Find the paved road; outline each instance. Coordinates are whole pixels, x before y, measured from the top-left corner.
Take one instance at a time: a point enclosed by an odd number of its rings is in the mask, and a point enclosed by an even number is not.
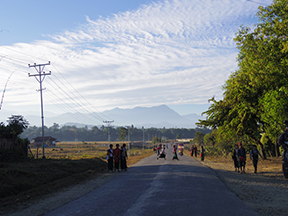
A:
[[[235,216],[239,215],[244,216],[253,216],[258,214],[246,206],[243,201],[230,191],[222,181],[218,179],[214,171],[190,157],[179,157],[180,161],[171,161],[172,154],[168,148],[167,160],[161,159],[157,160],[155,155],[142,160],[125,172],[110,175],[116,175],[112,180],[84,196],[69,203],[45,215],[48,216],[92,216],[97,215],[102,216],[114,216],[118,215],[129,216],[141,215],[145,216],[168,215],[179,215],[184,216],[188,215],[203,216]]]

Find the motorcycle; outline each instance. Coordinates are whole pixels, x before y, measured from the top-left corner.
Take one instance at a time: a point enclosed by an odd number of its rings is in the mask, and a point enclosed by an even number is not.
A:
[[[282,170],[285,178],[288,178],[288,154],[287,147],[286,148],[283,152],[282,157],[283,157]],[[287,145],[288,145],[288,143],[286,142],[284,143]]]
[[[286,128],[284,132],[280,135],[278,139],[278,143],[282,146],[284,150],[282,154],[283,159],[282,168],[283,173],[285,178],[288,178],[288,120],[285,120],[284,124],[286,125]]]
[[[179,151],[179,155],[182,156],[183,156],[184,144],[182,143],[181,142],[178,146]]]

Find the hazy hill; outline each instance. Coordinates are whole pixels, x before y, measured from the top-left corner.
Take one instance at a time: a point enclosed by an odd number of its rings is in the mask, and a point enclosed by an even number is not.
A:
[[[115,124],[120,123],[123,125],[130,125],[132,124],[137,127],[164,127],[169,128],[174,127],[195,128],[195,121],[192,121],[189,119],[180,115],[176,112],[165,105],[151,107],[150,108],[144,107],[138,107],[131,109],[124,109],[116,108],[108,111],[102,112],[108,116],[112,119],[115,120]]]
[[[46,117],[44,113],[45,120],[44,118],[45,125],[49,127],[56,123],[60,125],[75,125],[78,127],[83,127],[84,125],[91,126],[95,125],[99,126],[104,124],[102,120],[115,120],[114,121],[113,125],[117,126],[132,125],[132,124],[136,127],[149,127],[164,128],[162,127],[171,128],[175,127],[182,128],[194,128],[196,127],[195,123],[200,119],[205,119],[199,115],[195,114],[191,114],[182,116],[164,104],[159,106],[149,107],[136,107],[132,109],[124,109],[116,108],[102,112],[104,115],[97,113],[86,114],[80,113],[66,113],[59,115],[54,115],[50,113]],[[40,112],[39,115],[23,115],[30,123],[31,126],[35,125],[37,126],[41,126]],[[13,114],[4,113],[0,113],[1,122],[2,121],[6,122],[7,117],[11,116]],[[108,119],[104,116],[110,117]]]

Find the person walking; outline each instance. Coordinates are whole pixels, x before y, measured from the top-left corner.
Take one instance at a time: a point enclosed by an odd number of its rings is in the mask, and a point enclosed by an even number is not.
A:
[[[175,145],[173,145],[173,156],[172,160],[179,160],[177,154],[177,146]]]
[[[164,158],[164,160],[166,160],[166,156],[165,147],[164,145],[163,147],[160,154],[159,158]]]
[[[204,153],[205,151],[203,146],[201,146],[200,154],[201,160],[202,161],[204,161]]]
[[[108,162],[108,171],[112,171],[113,173],[113,145],[111,144],[110,144],[109,148],[110,147],[107,151],[107,155],[106,158]]]
[[[241,142],[239,142],[239,148],[240,146],[239,151],[239,162],[240,166],[241,174],[244,173],[245,173],[246,159],[246,151]]]
[[[233,153],[232,158],[234,162],[235,172],[239,172],[237,173],[241,172],[239,170],[239,150],[238,145],[233,146],[235,147]]]
[[[157,146],[157,159],[158,161],[162,148],[162,144],[159,144],[158,148]]]
[[[260,155],[261,158],[263,158],[259,151],[258,150],[256,145],[253,145],[253,148],[250,153],[250,159],[252,159],[254,168],[254,173],[257,173],[257,167],[259,155]]]
[[[116,171],[120,172],[119,167],[120,160],[121,154],[121,150],[119,148],[119,144],[116,144],[116,147],[113,152],[114,162],[115,171]]]

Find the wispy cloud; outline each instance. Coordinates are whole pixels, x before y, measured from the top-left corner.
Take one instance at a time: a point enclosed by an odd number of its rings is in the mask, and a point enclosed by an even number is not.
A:
[[[92,20],[87,16],[87,22],[75,30],[67,31],[57,35],[52,35],[47,41],[36,41],[30,44],[16,44],[11,47],[0,47],[0,56],[4,52],[6,56],[0,63],[1,73],[8,76],[10,68],[20,67],[21,76],[32,70],[27,68],[24,62],[31,63],[38,61],[50,60],[55,68],[49,67],[53,74],[48,77],[45,85],[51,94],[63,101],[72,101],[53,82],[57,82],[61,85],[66,83],[65,91],[72,90],[59,73],[66,77],[70,84],[94,105],[100,109],[118,107],[150,106],[161,104],[197,104],[206,103],[211,96],[222,97],[221,87],[231,72],[237,69],[236,60],[237,53],[233,39],[235,33],[241,24],[247,25],[256,22],[254,15],[258,6],[243,0],[167,0],[144,5],[136,10],[115,14],[110,17]],[[38,95],[31,91],[38,84],[30,77],[23,85],[23,78],[18,75],[14,77],[14,81],[19,83],[18,87],[10,86],[11,92],[15,95],[6,100],[12,104],[24,103],[22,98],[17,99],[18,88],[24,89],[27,104],[38,103]],[[9,61],[8,58],[13,58],[19,61],[15,67],[15,61]],[[270,4],[271,0],[264,0],[263,3]],[[49,99],[46,103],[53,103]]]

